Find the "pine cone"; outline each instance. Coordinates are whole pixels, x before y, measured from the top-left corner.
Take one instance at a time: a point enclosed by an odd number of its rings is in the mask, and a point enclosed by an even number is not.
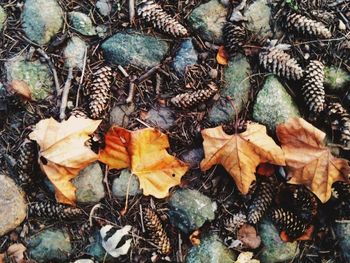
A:
[[[244,44],[246,40],[247,36],[247,33],[245,28],[240,24],[235,23],[231,22],[227,22],[224,27],[223,30],[223,34],[225,49],[231,57],[235,55],[238,51]]]
[[[83,108],[77,107],[75,108],[71,111],[70,116],[73,116],[79,118],[88,118],[88,114]]]
[[[234,233],[236,233],[246,222],[247,224],[247,218],[245,214],[241,212],[239,212],[231,216],[224,220],[224,228],[228,231]]]
[[[328,120],[330,123],[332,128],[335,132],[337,137],[337,140],[342,144],[347,147],[350,147],[350,116],[340,103],[331,103],[327,106],[327,110]]]
[[[293,239],[300,237],[306,230],[307,227],[297,215],[290,211],[286,210],[282,208],[276,208],[271,211],[271,218],[274,224],[278,227],[280,231],[285,231],[288,236],[289,237]]]
[[[293,192],[293,207],[294,211],[298,214],[303,221],[304,222],[310,223],[312,219],[317,213],[318,204],[317,199],[311,192],[304,187],[296,187]]]
[[[109,105],[110,95],[110,90],[112,75],[112,70],[109,66],[104,66],[94,73],[93,80],[87,91],[89,98],[89,114],[92,119],[97,119],[102,118]]]
[[[26,139],[22,144],[20,147],[18,156],[18,160],[16,166],[16,171],[18,183],[21,185],[27,185],[31,183],[33,179],[35,162],[36,164],[37,160],[37,146],[36,142],[28,139]]]
[[[260,183],[257,186],[255,193],[253,194],[252,201],[248,209],[248,216],[247,216],[249,225],[250,224],[257,224],[270,206],[272,202],[274,194],[274,185],[272,181],[264,181]]]
[[[169,254],[171,250],[170,240],[167,235],[157,214],[152,210],[148,208],[146,208],[145,210],[144,208],[144,213],[145,227],[153,243],[159,248],[159,252],[164,255]]]
[[[266,70],[275,74],[282,77],[286,77],[288,79],[299,80],[303,75],[303,70],[298,64],[296,60],[286,53],[281,49],[277,47],[271,47],[264,51],[259,54],[259,59],[260,63]]]
[[[322,62],[315,60],[311,60],[305,71],[304,81],[302,89],[302,94],[306,104],[309,109],[309,111],[313,113],[318,114],[324,110],[325,98],[325,93],[323,84],[324,80],[324,66]]]
[[[36,217],[42,217],[50,219],[72,219],[80,217],[83,215],[83,211],[81,209],[64,205],[56,203],[49,201],[41,201],[43,202],[38,202],[30,203],[29,206],[29,216]]]
[[[159,4],[152,0],[144,0],[138,5],[137,10],[138,15],[147,22],[151,23],[153,27],[161,31],[172,35],[175,37],[184,37],[188,35],[187,29],[176,20],[164,11],[162,7]]]
[[[310,19],[302,15],[294,13],[290,14],[288,14],[286,20],[286,25],[288,29],[289,30],[293,31],[293,30],[299,33],[304,35],[308,35],[313,37],[324,38],[326,39],[331,38],[332,34],[331,33],[326,27],[323,23]]]
[[[208,100],[212,97],[217,93],[218,89],[217,85],[213,82],[212,82],[208,84],[206,88],[192,92],[193,93],[185,93],[179,94],[172,98],[171,97],[170,103],[179,108],[190,108],[198,105],[199,104]]]
[[[350,202],[350,184],[345,182],[337,181],[339,182],[335,182],[332,187],[332,192],[333,196],[337,198],[338,199],[345,200],[348,202]]]

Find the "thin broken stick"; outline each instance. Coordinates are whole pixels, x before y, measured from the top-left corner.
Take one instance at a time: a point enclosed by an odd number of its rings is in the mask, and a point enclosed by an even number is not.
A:
[[[39,48],[37,50],[42,57],[44,57],[44,58],[49,66],[53,74],[54,80],[57,96],[59,96],[61,91],[60,90],[60,84],[58,78],[57,72],[54,65],[51,60],[50,58],[43,49]]]
[[[71,82],[73,78],[73,69],[71,66],[68,70],[68,74],[67,79],[65,83],[63,91],[62,96],[60,107],[60,120],[64,120],[66,116],[65,113],[65,112],[67,105],[68,98],[70,87],[71,89]]]

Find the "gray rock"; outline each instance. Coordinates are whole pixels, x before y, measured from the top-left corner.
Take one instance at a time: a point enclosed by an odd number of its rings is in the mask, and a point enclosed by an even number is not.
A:
[[[87,36],[91,36],[96,35],[96,29],[91,20],[90,17],[83,13],[74,11],[69,13],[69,19],[73,28],[78,32],[83,35]]]
[[[129,120],[129,116],[133,113],[135,109],[135,105],[133,104],[126,104],[124,105],[118,105],[114,107],[113,108],[110,114],[110,124],[113,125],[117,125],[122,127],[126,127],[128,124]]]
[[[25,201],[24,196],[20,189],[17,187],[15,183],[10,177],[0,174],[0,183],[1,187],[0,196],[0,237],[2,236],[11,230],[17,227],[26,218],[27,212],[27,206]]]
[[[123,169],[120,175],[120,176],[113,181],[112,189],[113,195],[119,198],[126,198],[127,191],[129,186],[128,196],[134,196],[143,192],[140,188],[140,185],[139,180],[136,175],[131,174],[131,172],[127,169]]]
[[[300,117],[299,111],[296,105],[293,101],[291,96],[287,92],[281,83],[273,75],[267,78],[261,91],[258,93],[256,101],[253,108],[253,119],[265,125],[272,131],[274,131],[277,125],[286,121],[290,118],[295,117]]]
[[[96,7],[100,14],[104,16],[109,16],[112,10],[112,6],[109,0],[98,0],[96,3]]]
[[[185,74],[186,67],[192,65],[196,64],[198,60],[198,54],[194,47],[191,39],[185,39],[181,44],[179,49],[176,54],[176,55],[172,64],[172,66],[174,69],[180,76]]]
[[[82,69],[83,68],[85,52],[87,50],[87,46],[85,42],[86,41],[81,40],[79,37],[73,36],[69,42],[68,43],[64,50],[64,54],[65,62],[66,67],[71,68],[69,67]]]
[[[1,31],[4,25],[5,21],[7,17],[5,10],[0,6],[0,31]]]
[[[132,64],[143,68],[155,66],[155,65],[159,64],[169,50],[169,46],[166,42],[155,37],[135,32],[119,32],[114,35],[106,40],[101,46],[104,53],[104,56],[107,61],[114,64],[119,64],[125,66]]]
[[[209,121],[214,124],[219,124],[229,122],[234,120],[237,111],[237,115],[245,106],[249,99],[250,86],[250,82],[249,77],[252,73],[251,68],[246,58],[242,55],[237,55],[229,64],[224,73],[224,81],[225,83],[221,92],[222,99],[216,102],[210,110],[208,114]],[[232,103],[235,105],[235,109],[233,109],[231,102],[227,99],[227,95],[232,99]]]
[[[101,199],[105,197],[105,194],[103,182],[103,173],[101,168],[99,164],[96,162],[91,164],[82,170],[80,172],[78,176],[72,181],[74,185],[77,189],[76,192],[77,202],[82,203],[98,203]]]
[[[45,64],[43,64],[39,61],[27,61],[22,57],[19,56],[6,62],[5,65],[7,73],[7,81],[10,82],[13,80],[21,80],[27,83],[32,93],[32,98],[35,100],[41,100],[46,98],[53,90],[53,85],[52,76],[49,67]]]
[[[324,85],[329,92],[334,93],[339,93],[344,92],[350,83],[350,74],[346,71],[341,68],[340,68],[332,66],[330,67],[325,67],[325,76]]]
[[[203,148],[196,148],[187,151],[180,155],[180,159],[182,160],[190,166],[190,168],[199,168],[200,162],[203,160],[204,156],[204,152]]]
[[[226,21],[226,17],[228,12],[227,8],[223,5],[217,0],[212,0],[207,3],[201,5],[195,9],[193,11],[189,17],[189,23],[190,27],[200,35],[204,40],[216,43],[222,43],[223,39],[222,38],[222,30],[224,25]]]
[[[55,35],[59,32],[63,25],[63,10],[55,0],[26,0],[24,6],[23,15],[22,13],[23,27],[24,31],[27,37],[34,42],[38,43],[40,45],[44,45],[48,43],[54,35]]]
[[[167,107],[162,107],[162,106],[154,110],[153,108],[148,111],[145,117],[145,121],[153,126],[158,127],[165,130],[170,129],[175,123],[175,114],[173,110]]]
[[[247,28],[252,31],[266,37],[271,37],[272,35],[271,26],[270,28],[269,22],[271,14],[271,10],[268,4],[267,0],[257,0],[251,4],[247,9],[247,10],[244,14],[244,15],[248,20],[247,24]]]
[[[51,228],[45,230],[40,232],[36,235],[31,237],[28,242],[28,250],[30,257],[38,262],[49,262],[53,261],[58,262],[68,262],[69,256],[73,250],[70,240],[69,234],[66,230],[62,230]]]
[[[97,262],[115,262],[115,259],[110,256],[105,250],[102,245],[102,238],[99,231],[97,231],[93,234],[92,239],[90,244],[87,248],[86,254],[87,254],[94,257],[95,260],[97,260]]]
[[[292,242],[285,242],[280,239],[279,233],[273,224],[269,221],[263,220],[259,226],[260,232],[259,232],[263,245],[264,243],[264,249],[260,257],[261,263],[274,263],[291,261],[293,258],[299,254],[298,241]]]
[[[170,197],[169,204],[170,209],[169,211],[170,219],[171,223],[185,233],[189,233],[194,230],[199,228],[207,221],[212,221],[215,217],[215,212],[217,208],[217,204],[208,197],[196,190],[186,189],[179,189]]]
[[[346,262],[350,262],[350,220],[344,220],[340,221],[336,221],[335,223],[335,227],[334,229],[336,234],[337,240],[338,241],[344,258]]]
[[[197,246],[193,246],[188,253],[186,259],[185,263],[233,263],[236,258],[235,254],[231,250],[226,247],[217,235],[214,234],[209,236],[202,238],[200,244]]]

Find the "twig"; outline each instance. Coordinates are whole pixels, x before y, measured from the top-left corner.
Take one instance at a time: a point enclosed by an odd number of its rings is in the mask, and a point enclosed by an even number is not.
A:
[[[128,78],[129,76],[129,75],[125,69],[120,65],[117,66],[118,68],[124,76],[124,77]]]
[[[141,221],[142,231],[144,234],[145,230],[143,219],[143,211],[141,203],[139,206],[140,212]]]
[[[57,96],[61,95],[60,94],[60,84],[58,78],[57,72],[55,67],[50,58],[45,52],[43,49],[39,48],[37,50],[41,56],[45,57],[44,58],[47,62],[53,74],[54,80]]]
[[[79,86],[78,87],[76,100],[75,107],[78,107],[79,99],[79,97],[81,86],[83,82],[86,66],[87,56],[87,48],[86,46],[84,53],[83,67],[80,80],[79,82]]]
[[[132,176],[133,176],[131,172],[128,180],[126,195],[125,206],[123,210],[123,215],[125,215],[127,213],[128,207],[129,194],[130,190],[130,185]]]
[[[161,87],[162,79],[160,75],[161,74],[156,73],[156,84],[155,89],[156,95],[159,95],[161,92]]]
[[[68,98],[70,87],[71,89],[71,82],[73,78],[73,69],[71,66],[68,70],[68,74],[64,87],[62,95],[61,103],[60,108],[60,120],[61,120],[65,119],[66,115],[65,116],[65,112],[67,105]]]
[[[110,198],[112,197],[110,188],[108,182],[108,178],[109,168],[110,167],[106,166],[105,173],[103,181],[106,185],[107,190],[109,198]]]
[[[159,64],[155,66],[142,75],[134,81],[136,84],[140,84],[141,83],[150,77],[159,69],[161,65]]]
[[[133,77],[131,77],[129,86],[129,90],[128,97],[126,99],[126,103],[128,104],[133,102],[133,99],[135,95],[136,91],[136,86],[135,82],[136,78],[134,75]]]
[[[89,224],[91,228],[93,225],[92,219],[94,215],[96,209],[97,210],[99,208],[101,208],[101,204],[96,204],[91,210],[89,216]]]
[[[133,0],[129,0],[129,18],[130,24],[133,24],[135,15],[135,1]]]

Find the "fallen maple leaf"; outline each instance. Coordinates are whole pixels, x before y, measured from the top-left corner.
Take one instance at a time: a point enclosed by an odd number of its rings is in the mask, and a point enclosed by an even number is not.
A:
[[[218,63],[218,64],[223,65],[227,65],[228,63],[228,55],[224,47],[225,46],[220,46],[218,50],[217,57],[216,55],[216,59]]]
[[[89,139],[89,135],[93,133],[97,128],[101,121],[84,118],[79,118],[72,116],[66,121],[60,123],[52,118],[41,120],[36,126],[33,132],[29,135],[30,139],[35,140],[40,147],[39,160],[41,168],[55,187],[56,198],[58,202],[69,204],[75,204],[76,199],[75,192],[75,187],[70,181],[78,175],[79,171],[94,161],[98,159],[98,155],[93,152],[89,147],[85,146],[85,142]]]
[[[319,198],[324,204],[331,196],[331,186],[336,181],[348,181],[350,169],[347,160],[334,157],[328,148],[324,146],[325,133],[315,127],[301,118],[292,118],[285,123],[278,126],[276,131],[286,158],[288,172],[291,179],[288,183],[297,184],[303,184]]]
[[[32,93],[27,83],[23,81],[19,80],[14,80],[9,84],[8,89],[9,92],[17,94],[27,100],[32,100]]]
[[[202,134],[204,141],[205,158],[201,163],[201,168],[204,172],[214,165],[219,164],[223,165],[233,178],[237,186],[241,193],[246,194],[248,193],[250,185],[256,179],[255,176],[256,167],[261,163],[269,162],[278,165],[285,165],[285,159],[281,148],[266,133],[266,127],[262,125],[254,123],[255,124],[248,124],[245,132],[233,135],[229,135],[224,132],[222,126],[203,130]]]
[[[180,184],[182,176],[186,173],[188,166],[168,153],[166,150],[169,146],[169,144],[167,136],[154,128],[148,128],[135,131],[130,131],[116,126],[112,126],[106,135],[105,140],[106,148],[100,151],[99,160],[110,166],[110,168],[120,169],[130,167],[132,173],[139,177],[140,187],[143,191],[143,195],[151,195],[158,198],[163,198],[167,196],[170,188],[176,185]]]
[[[27,249],[23,244],[19,243],[14,243],[16,244],[13,244],[7,249],[7,253],[8,255],[14,262],[19,263],[23,263],[25,262],[24,257],[24,253]]]

